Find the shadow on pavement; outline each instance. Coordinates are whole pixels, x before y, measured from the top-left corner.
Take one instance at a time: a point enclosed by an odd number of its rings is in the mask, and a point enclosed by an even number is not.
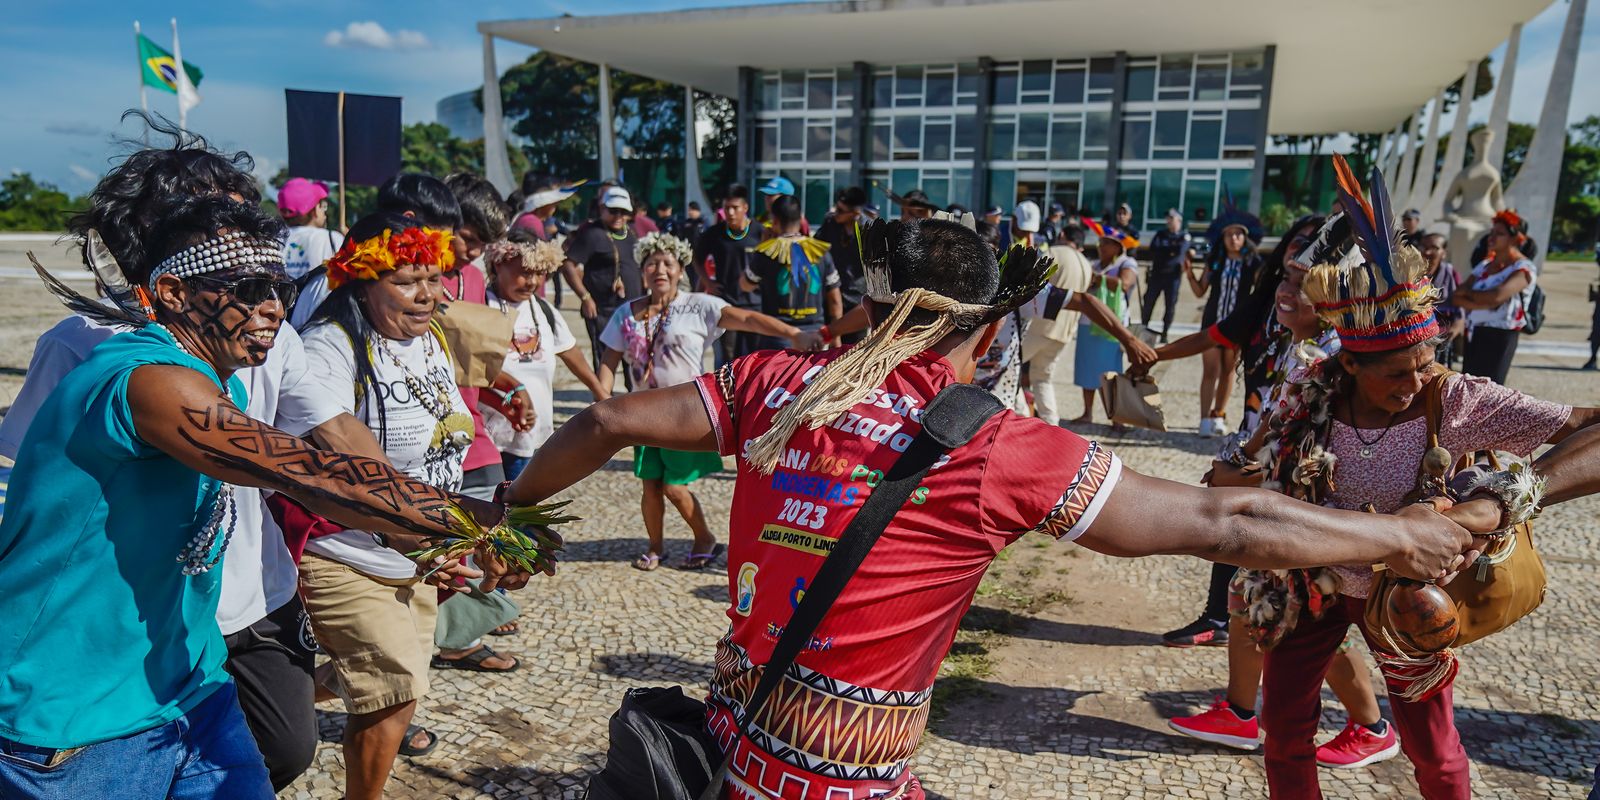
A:
[[[1142,753],[1188,752],[1212,746],[1173,734],[1111,719],[1071,711],[1080,699],[1099,693],[1051,687],[1019,687],[986,681],[977,682],[971,695],[950,706],[946,717],[930,727],[940,737],[971,746],[1002,750],[1024,755],[1043,753],[1066,753],[1111,761],[1129,761],[1143,758]]]
[[[652,653],[603,654],[595,658],[591,666],[592,670],[619,678],[678,683],[691,687],[705,686],[714,671],[711,663],[694,661],[670,654]]]
[[[1162,643],[1158,634],[1095,624],[1061,622],[1022,615],[1010,611],[974,605],[962,620],[962,628],[969,630],[981,630],[1038,640],[1074,644],[1117,646],[1156,646]]]

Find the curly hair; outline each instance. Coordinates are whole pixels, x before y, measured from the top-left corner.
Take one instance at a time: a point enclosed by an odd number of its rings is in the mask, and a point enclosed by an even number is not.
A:
[[[226,153],[213,149],[203,137],[183,130],[162,116],[129,110],[121,119],[139,119],[150,132],[171,140],[165,147],[149,147],[127,139],[123,143],[133,150],[99,181],[88,197],[89,207],[68,219],[67,230],[81,239],[92,229],[98,232],[130,281],[142,283],[156,263],[167,254],[158,254],[149,239],[150,231],[185,200],[198,196],[232,196],[244,204],[257,205],[261,202],[260,186],[250,172],[255,163],[247,152]]]

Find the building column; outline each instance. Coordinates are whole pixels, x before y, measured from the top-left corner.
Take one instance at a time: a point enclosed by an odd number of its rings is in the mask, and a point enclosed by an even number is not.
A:
[[[1524,162],[1506,196],[1506,205],[1515,207],[1528,224],[1528,235],[1539,244],[1538,264],[1542,266],[1550,249],[1549,237],[1552,226],[1557,187],[1563,161],[1568,113],[1588,0],[1569,0],[1570,5],[1536,132]]]
[[[1395,211],[1402,211],[1410,205],[1410,188],[1413,182],[1416,156],[1423,108],[1419,107],[1411,116],[1407,124],[1406,138],[1395,183],[1392,188]]]
[[[687,204],[692,201],[700,203],[708,210],[709,206],[701,184],[698,163],[698,141],[696,119],[696,104],[695,91],[692,86],[684,85],[685,97],[684,101],[685,151],[684,164],[685,176],[684,185],[685,199],[683,208],[687,210]]]
[[[1264,190],[1264,181],[1267,170],[1266,164],[1270,110],[1275,62],[1275,45],[1268,45],[1264,50],[1263,64],[1264,74],[1259,116],[1259,127],[1256,138],[1256,146],[1247,211],[1252,214],[1260,215]]]
[[[1514,83],[1522,26],[1520,22],[1513,25],[1508,40],[1505,54],[1500,72],[1496,82],[1496,92],[1491,109],[1489,127],[1493,134],[1493,139],[1490,145],[1488,163],[1502,171],[1509,118],[1509,106]]]
[[[756,157],[755,146],[756,125],[755,96],[755,69],[748,67],[739,67],[735,115],[737,165],[735,173],[737,182],[748,186],[752,184]]]
[[[502,195],[507,195],[517,187],[517,177],[512,175],[506,148],[506,139],[498,70],[496,64],[493,35],[483,34],[483,58],[484,80],[482,91],[483,125],[485,156],[485,176]]]
[[[1410,207],[1418,207],[1426,205],[1433,192],[1437,161],[1437,149],[1440,124],[1445,95],[1442,87],[1434,98],[1427,131],[1420,159],[1416,166],[1415,177],[1409,191],[1409,198],[1405,206]],[[1420,224],[1424,227],[1431,223],[1432,219],[1424,215]]]
[[[1112,103],[1109,117],[1108,148],[1105,180],[1103,192],[1103,205],[1105,210],[1114,210],[1117,204],[1117,190],[1119,165],[1124,123],[1122,118],[1126,91],[1127,65],[1128,57],[1127,51],[1117,51],[1114,62]]]
[[[618,179],[617,171],[612,97],[611,92],[609,66],[602,62],[599,66],[598,82],[599,86],[599,158],[598,171],[602,180]]]
[[[1463,82],[1463,88],[1455,110],[1455,117],[1450,139],[1434,190],[1426,206],[1422,210],[1425,219],[1436,219],[1442,214],[1447,192],[1463,167],[1472,100],[1475,91],[1479,60],[1475,59],[1468,63]]]
[[[1402,120],[1391,133],[1389,139],[1390,145],[1383,161],[1382,173],[1387,185],[1391,186],[1395,185],[1405,127],[1406,122]]]
[[[861,61],[853,62],[853,93],[855,98],[849,123],[852,127],[854,144],[850,163],[851,185],[866,188],[866,172],[869,152],[870,118],[873,109],[872,78],[872,69],[870,64]]]
[[[989,176],[989,154],[991,149],[992,129],[991,109],[993,104],[993,90],[994,62],[992,58],[985,56],[978,59],[979,82],[974,113],[979,126],[979,134],[975,149],[973,167],[973,182],[971,203],[975,216],[981,217],[988,206]]]

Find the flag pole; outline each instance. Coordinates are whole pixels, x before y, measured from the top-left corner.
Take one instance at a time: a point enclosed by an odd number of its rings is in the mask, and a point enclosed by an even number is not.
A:
[[[175,83],[179,88],[178,94],[179,124],[180,131],[186,131],[187,127],[186,122],[187,110],[184,103],[181,88],[184,82],[184,64],[181,54],[176,17],[171,18],[173,53],[176,68]]]
[[[147,68],[143,59],[143,51],[140,40],[142,35],[140,22],[136,20],[133,24],[133,29],[135,34],[136,56],[136,61],[138,65],[140,105],[143,112],[148,112],[148,105],[146,84],[144,73]]]
[[[339,225],[341,232],[348,231],[347,218],[345,159],[345,123],[344,119],[345,97],[345,92],[339,91],[337,97],[338,167],[339,201]]]

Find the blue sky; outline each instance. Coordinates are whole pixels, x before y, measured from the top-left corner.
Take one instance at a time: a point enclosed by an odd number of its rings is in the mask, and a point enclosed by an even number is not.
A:
[[[396,0],[381,3],[338,0],[174,0],[166,1],[13,3],[0,30],[0,62],[11,77],[0,96],[0,172],[23,170],[74,193],[86,191],[121,148],[114,139],[138,133],[132,125],[119,128],[118,115],[139,102],[132,24],[137,18],[157,44],[170,46],[170,17],[178,16],[185,58],[205,69],[202,104],[190,114],[189,126],[223,147],[248,150],[257,157],[260,173],[271,175],[286,161],[283,88],[334,90],[403,96],[406,121],[432,121],[437,99],[481,84],[481,51],[477,20],[549,16],[598,7],[565,0],[448,3]],[[1512,107],[1513,120],[1535,123],[1568,5],[1558,1],[1525,27]],[[1591,7],[1573,101],[1572,120],[1600,112],[1600,83],[1580,78],[1600,73],[1600,8]],[[758,0],[614,0],[602,7],[610,13],[669,10],[688,6],[739,5]],[[529,48],[501,42],[496,55],[502,71],[529,55]],[[175,96],[151,91],[151,108],[176,117]],[[1488,115],[1487,97],[1474,108],[1474,119]]]

